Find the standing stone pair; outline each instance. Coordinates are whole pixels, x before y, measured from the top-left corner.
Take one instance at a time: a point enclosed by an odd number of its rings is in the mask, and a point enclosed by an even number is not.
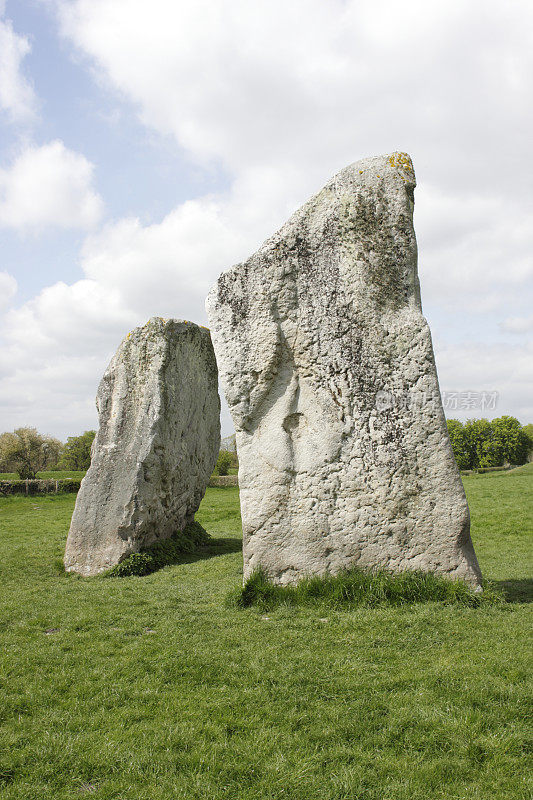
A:
[[[421,311],[415,236],[412,221],[415,180],[410,157],[401,153],[360,161],[341,171],[248,260],[222,274],[207,301],[213,343],[236,432],[244,542],[244,577],[260,567],[275,583],[293,583],[305,575],[335,573],[350,567],[427,570],[479,585],[481,576],[470,538],[468,507],[448,437],[441,403],[429,329]],[[180,528],[197,508],[215,460],[219,442],[216,367],[208,332],[190,324],[185,345],[183,323],[152,321],[154,339],[142,328],[124,341],[101,384],[98,397],[101,427],[94,446],[93,462],[79,494],[67,547],[66,567],[89,575],[106,568],[135,550]],[[171,325],[173,338],[168,339],[162,325]]]

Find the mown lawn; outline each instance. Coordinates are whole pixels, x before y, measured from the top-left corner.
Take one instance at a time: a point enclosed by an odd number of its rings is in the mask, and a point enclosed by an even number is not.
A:
[[[197,799],[400,800],[524,800],[529,797],[526,768],[530,729],[532,520],[533,467],[465,478],[473,518],[473,537],[483,571],[506,590],[508,603],[475,609],[429,603],[407,607],[325,612],[310,608],[279,608],[267,615],[226,605],[226,597],[241,582],[240,529],[237,489],[209,489],[197,518],[216,541],[199,555],[143,578],[83,579],[62,573],[61,561],[74,495],[0,499],[0,559],[1,715],[0,798],[151,800]]]

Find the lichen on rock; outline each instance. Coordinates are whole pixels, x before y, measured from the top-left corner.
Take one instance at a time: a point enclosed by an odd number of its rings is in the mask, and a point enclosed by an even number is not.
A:
[[[335,574],[352,566],[397,570],[421,569],[460,578],[478,586],[481,576],[470,538],[468,506],[448,438],[441,402],[429,328],[421,309],[413,215],[415,176],[410,158],[401,152],[357,162],[338,173],[248,260],[223,273],[208,297],[207,309],[222,382],[236,429],[244,542],[244,578],[259,568],[275,583],[294,583],[306,574]]]
[[[103,376],[97,395],[99,429],[93,444],[91,465],[80,487],[68,537],[65,556],[65,569],[85,575],[93,575],[111,568],[129,555],[183,530],[192,521],[202,499],[219,452],[220,432],[220,408],[216,362],[209,332],[193,323],[156,317],[125,337]]]

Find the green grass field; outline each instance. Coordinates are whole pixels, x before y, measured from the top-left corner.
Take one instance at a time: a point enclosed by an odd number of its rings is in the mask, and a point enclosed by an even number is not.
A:
[[[531,645],[533,465],[513,471],[464,478],[471,508],[473,538],[483,572],[506,592],[507,603],[473,608],[426,603],[405,607],[360,608],[350,611],[280,607],[268,614],[229,605],[226,598],[241,583],[240,526],[237,489],[208,489],[197,518],[214,539],[208,549],[146,577],[84,579],[63,573],[61,559],[75,496],[15,497],[0,499],[0,679],[0,798],[8,800],[45,799],[183,800],[282,800],[525,800],[532,796],[527,784],[527,755],[531,753]]]

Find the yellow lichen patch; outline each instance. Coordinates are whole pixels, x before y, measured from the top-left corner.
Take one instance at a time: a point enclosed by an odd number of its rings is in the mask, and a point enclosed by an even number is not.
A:
[[[399,170],[402,170],[408,173],[410,177],[414,177],[414,172],[411,160],[408,154],[403,152],[395,152],[389,156],[388,160],[391,166]]]

